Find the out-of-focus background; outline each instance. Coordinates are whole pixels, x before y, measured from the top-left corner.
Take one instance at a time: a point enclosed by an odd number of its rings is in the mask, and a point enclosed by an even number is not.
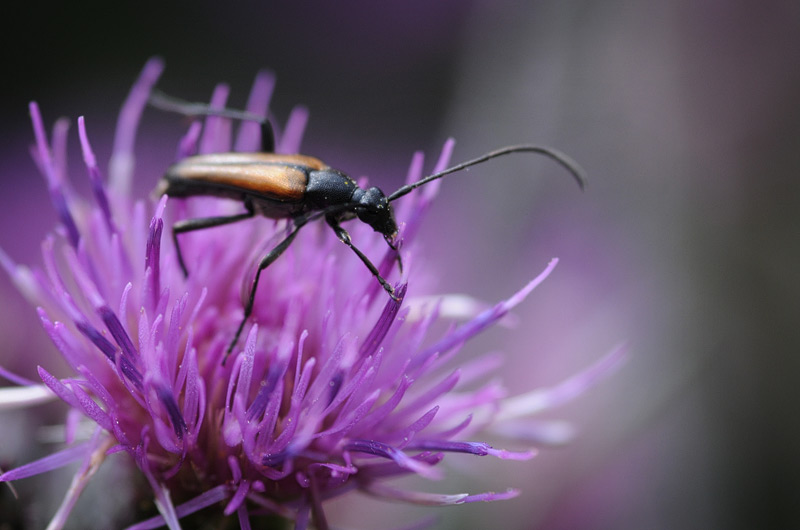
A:
[[[312,109],[303,150],[390,190],[399,185],[413,150],[424,149],[432,162],[446,137],[458,139],[454,162],[506,144],[534,141],[558,147],[580,161],[590,175],[590,185],[582,195],[561,169],[544,159],[519,154],[447,179],[425,227],[428,266],[442,270],[441,292],[464,292],[491,302],[505,297],[539,272],[553,255],[562,259],[556,271],[516,312],[522,323],[515,329],[490,331],[471,351],[501,350],[508,355],[504,377],[513,391],[557,383],[627,340],[631,359],[621,371],[587,395],[549,416],[571,420],[579,429],[577,440],[566,448],[546,449],[530,463],[452,457],[448,483],[428,485],[430,491],[524,490],[514,501],[444,509],[418,509],[356,497],[337,501],[332,521],[344,529],[398,526],[435,513],[440,528],[512,528],[517,529],[800,528],[800,325],[800,214],[800,6],[797,2],[643,1],[580,2],[416,1],[391,5],[364,0],[339,3],[320,1],[278,6],[95,2],[13,10],[4,17],[18,32],[3,32],[2,119],[0,123],[0,246],[18,262],[37,263],[40,240],[54,224],[44,184],[27,154],[32,138],[26,102],[36,98],[49,125],[60,116],[84,116],[100,162],[107,160],[116,112],[145,59],[158,53],[168,62],[160,87],[190,100],[206,100],[217,80],[232,85],[231,105],[242,107],[255,71],[268,66],[279,78],[271,109],[280,122],[297,102]],[[29,378],[52,350],[34,315],[4,276],[0,277],[0,362]],[[137,145],[140,163],[136,187],[144,197],[173,156],[181,119],[147,110]],[[2,414],[0,465],[38,455],[32,444],[64,411],[40,406],[27,414]],[[68,483],[53,482],[25,498],[46,516],[53,511]],[[75,188],[86,189],[75,133],[68,148]],[[98,512],[114,502],[103,489],[90,485],[85,505]],[[3,495],[0,529],[19,523],[6,490]],[[105,474],[120,498],[131,478],[120,470]]]

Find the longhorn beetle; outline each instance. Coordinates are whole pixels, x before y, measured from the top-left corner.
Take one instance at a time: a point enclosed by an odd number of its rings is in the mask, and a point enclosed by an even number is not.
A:
[[[300,154],[286,155],[274,153],[274,133],[269,120],[247,112],[228,109],[216,109],[204,104],[190,103],[153,90],[149,102],[154,107],[190,116],[209,115],[259,123],[261,130],[261,152],[251,153],[235,152],[189,156],[171,166],[156,188],[156,193],[172,197],[211,196],[242,201],[246,211],[232,215],[182,220],[175,223],[172,232],[178,260],[184,274],[189,275],[178,242],[178,234],[237,222],[260,214],[271,219],[292,219],[292,226],[286,236],[260,260],[244,306],[243,318],[227,350],[226,359],[233,349],[252,311],[260,274],[288,248],[301,228],[310,221],[323,217],[339,239],[355,253],[393,300],[400,301],[391,285],[381,275],[370,259],[354,245],[348,232],[340,223],[357,218],[382,235],[389,247],[397,253],[398,268],[403,269],[398,249],[398,229],[391,202],[432,181],[500,156],[520,152],[532,152],[547,156],[563,166],[584,189],[586,181],[583,171],[570,157],[554,149],[536,145],[518,145],[503,147],[403,186],[387,196],[377,186],[362,190],[351,177],[316,158]]]

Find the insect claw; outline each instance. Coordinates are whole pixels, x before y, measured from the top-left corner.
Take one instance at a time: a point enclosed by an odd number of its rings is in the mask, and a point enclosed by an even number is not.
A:
[[[387,283],[384,286],[391,299],[398,303],[402,302],[403,298],[396,295],[396,292],[394,288]]]

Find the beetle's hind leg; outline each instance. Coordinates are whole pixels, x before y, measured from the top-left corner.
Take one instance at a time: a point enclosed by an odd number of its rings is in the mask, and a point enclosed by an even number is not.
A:
[[[216,109],[205,103],[195,103],[186,101],[176,97],[168,95],[154,88],[150,93],[149,103],[154,107],[165,111],[174,112],[192,117],[201,116],[217,116],[232,119],[259,123],[261,130],[261,146],[262,152],[273,153],[275,149],[275,138],[273,128],[268,118],[262,117],[249,112],[232,109]]]
[[[248,219],[253,217],[255,212],[251,202],[245,199],[244,203],[247,211],[240,214],[202,218],[188,219],[176,222],[173,226],[172,231],[173,239],[179,264],[185,277],[188,277],[188,272],[179,243],[178,234],[234,223],[243,220]]]

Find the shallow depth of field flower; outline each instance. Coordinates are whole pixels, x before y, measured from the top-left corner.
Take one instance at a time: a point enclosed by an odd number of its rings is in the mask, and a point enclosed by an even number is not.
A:
[[[37,310],[43,326],[72,372],[60,379],[45,365],[37,369],[43,385],[2,372],[18,385],[4,388],[0,397],[5,404],[23,406],[56,396],[72,407],[64,428],[66,447],[45,458],[5,472],[0,481],[19,480],[76,462],[81,464],[50,527],[61,528],[84,487],[109,454],[123,452],[147,480],[157,512],[130,528],[180,527],[180,519],[199,511],[207,521],[234,516],[242,528],[250,528],[252,518],[267,514],[292,521],[296,528],[327,528],[323,507],[326,499],[355,490],[389,499],[428,505],[447,505],[512,498],[519,492],[435,493],[401,490],[391,484],[393,477],[414,474],[433,480],[443,476],[442,459],[452,453],[512,460],[531,459],[536,445],[561,443],[568,435],[562,424],[531,420],[532,415],[577,396],[618,365],[623,355],[618,349],[564,383],[512,397],[491,374],[501,361],[495,354],[458,362],[463,343],[503,318],[554,269],[555,260],[512,297],[491,307],[455,296],[433,296],[422,290],[434,275],[415,260],[414,236],[438,186],[434,182],[397,202],[405,269],[397,271],[394,252],[370,228],[355,221],[348,226],[354,240],[405,298],[396,304],[323,222],[307,225],[287,252],[262,274],[253,313],[230,359],[221,363],[242,314],[242,286],[252,280],[256,257],[286,233],[286,223],[262,219],[180,235],[189,274],[185,279],[177,261],[170,231],[172,220],[230,214],[242,206],[217,199],[131,198],[129,189],[134,170],[133,144],[139,118],[163,66],[155,59],[147,64],[121,111],[107,176],[94,157],[90,140],[91,125],[78,120],[79,140],[94,196],[89,200],[71,194],[64,162],[52,146],[65,142],[66,128],[57,126],[49,140],[37,104],[30,105],[36,142],[33,154],[60,220],[59,228],[43,242],[43,266],[29,269],[0,252],[3,267]],[[199,153],[258,150],[258,125],[244,123],[233,140],[230,121],[210,116],[193,124],[178,146],[178,157]],[[277,152],[298,153],[306,115],[301,109],[294,111],[278,136]],[[265,115],[273,79],[263,73],[257,77],[248,106],[249,112]],[[492,447],[484,440],[513,433],[512,449]],[[416,181],[423,175],[423,159],[416,155],[407,178]],[[217,87],[211,105],[224,107],[228,88]],[[435,167],[444,168],[453,146],[447,143]],[[90,436],[77,435],[87,423],[92,427]]]

